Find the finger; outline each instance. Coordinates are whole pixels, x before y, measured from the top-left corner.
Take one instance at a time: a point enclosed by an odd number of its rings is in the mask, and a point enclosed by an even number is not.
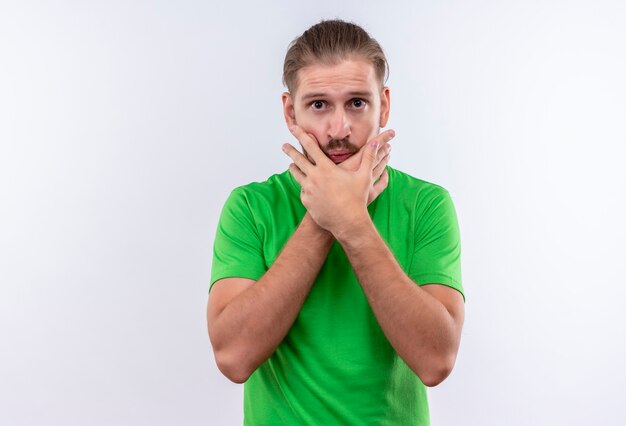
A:
[[[381,145],[388,142],[395,137],[395,132],[393,129],[389,129],[374,137],[370,142],[377,142]]]
[[[290,144],[286,143],[282,147],[283,152],[290,157],[295,164],[304,174],[308,174],[310,170],[313,166],[308,159]]]
[[[381,143],[379,148],[378,149],[378,158],[379,160],[391,152],[391,144],[388,142],[384,142],[382,143]]]
[[[366,146],[366,150],[363,156],[360,169],[366,171],[370,171],[374,168],[377,163],[376,158],[379,147],[388,142],[395,136],[395,130],[389,129],[370,140]]]
[[[289,170],[292,175],[297,182],[302,186],[306,177],[306,176],[301,170],[298,166],[293,163],[292,162],[289,166]]]
[[[299,126],[295,124],[289,128],[292,133],[298,140],[301,144],[303,148],[316,164],[320,164],[323,162],[328,162],[330,161],[323,152],[320,148],[318,142],[312,137],[308,134]]]
[[[362,157],[360,166],[359,171],[363,173],[371,173],[371,172],[375,166],[377,155],[379,148],[379,144],[376,140],[371,140],[365,147]]]
[[[362,154],[363,150],[359,150],[351,156],[346,160],[342,162],[337,165],[341,168],[345,170],[356,171],[360,167]]]
[[[385,157],[391,152],[391,146],[389,143],[385,143],[380,146],[378,151],[377,154],[377,160],[376,164],[380,163],[383,159]]]
[[[385,168],[388,163],[390,158],[389,154],[386,155],[386,156],[382,158],[380,162],[376,165],[372,172],[372,177],[373,177],[375,181],[381,177],[383,172],[383,171],[387,170]]]
[[[385,168],[379,180],[374,184],[372,189],[370,193],[371,197],[370,202],[372,201],[380,195],[388,185],[388,174],[386,169]]]
[[[386,155],[391,151],[391,146],[390,142],[395,136],[395,131],[391,129],[379,134],[368,142],[371,143],[378,143],[379,145],[378,159],[380,159]]]

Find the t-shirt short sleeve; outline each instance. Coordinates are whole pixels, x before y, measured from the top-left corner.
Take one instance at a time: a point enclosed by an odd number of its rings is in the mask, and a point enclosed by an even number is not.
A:
[[[225,203],[221,213],[214,241],[213,256],[209,292],[215,282],[223,278],[236,277],[258,280],[265,272],[266,268],[263,254],[262,241],[260,237],[244,190],[237,188],[230,195]]]
[[[456,212],[453,202],[447,190],[439,187],[435,194],[418,218],[416,229],[413,255],[409,273],[410,278],[419,285],[434,283],[446,285],[459,291],[465,298],[461,280],[461,251],[460,234]]]

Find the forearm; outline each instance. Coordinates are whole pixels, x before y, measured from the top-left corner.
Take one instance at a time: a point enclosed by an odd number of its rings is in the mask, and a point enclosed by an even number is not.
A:
[[[288,332],[296,318],[326,258],[334,240],[331,234],[321,228],[306,214],[297,229],[288,241],[271,267],[259,280],[229,302],[220,314],[216,317],[212,339],[214,349],[228,364],[237,366],[239,381],[244,381],[272,354]]]
[[[441,302],[413,282],[404,272],[368,217],[366,217],[350,232],[337,236],[350,262],[367,299],[385,335],[398,354],[426,385],[435,385],[446,377],[454,364],[460,341],[460,332],[452,316]]]

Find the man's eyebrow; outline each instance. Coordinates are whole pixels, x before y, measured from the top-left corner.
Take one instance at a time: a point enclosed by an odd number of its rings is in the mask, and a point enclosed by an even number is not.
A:
[[[311,93],[303,95],[302,100],[302,102],[307,102],[305,101],[310,100],[318,98],[326,98],[328,94],[320,92],[318,93]],[[372,92],[368,91],[352,91],[347,93],[351,97],[355,97],[372,98],[373,96]]]

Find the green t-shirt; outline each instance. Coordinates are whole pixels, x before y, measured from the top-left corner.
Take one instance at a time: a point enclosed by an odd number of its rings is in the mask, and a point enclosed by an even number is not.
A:
[[[335,242],[294,324],[273,355],[254,372],[244,385],[244,423],[252,425],[409,425],[429,425],[429,416],[426,388],[415,374],[396,353],[382,332],[341,246]],[[388,166],[389,185],[368,207],[373,222],[404,271],[416,284],[439,283],[455,288],[462,294],[460,258],[460,236],[454,205],[447,190],[437,185],[414,178]],[[223,209],[215,238],[211,285],[221,278],[240,277],[258,280],[270,267],[299,224],[306,211],[299,198],[300,186],[287,171],[272,176],[265,182],[248,184],[233,190]]]

